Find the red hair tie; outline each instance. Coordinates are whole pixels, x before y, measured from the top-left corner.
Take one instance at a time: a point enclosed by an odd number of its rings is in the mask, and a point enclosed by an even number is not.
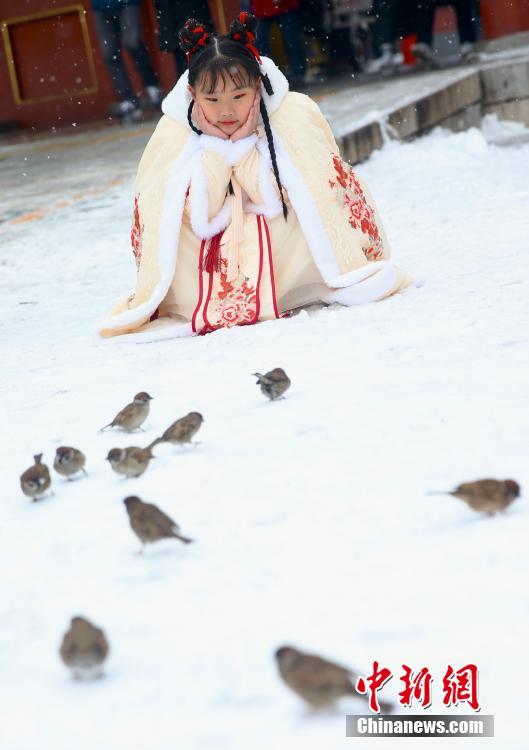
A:
[[[204,26],[198,26],[191,28],[186,22],[185,28],[194,36],[201,32],[201,35],[196,41],[194,45],[191,49],[186,52],[186,59],[189,66],[190,59],[192,55],[199,51],[199,48],[204,47],[208,44],[209,40],[209,34],[206,30]]]
[[[254,33],[245,27],[246,40],[243,41],[240,33],[233,34],[232,39],[239,41],[250,51],[261,65],[261,59],[258,50],[254,43],[256,38]],[[246,12],[241,12],[238,17],[238,21],[239,20],[243,26],[246,26],[246,22],[249,14]]]

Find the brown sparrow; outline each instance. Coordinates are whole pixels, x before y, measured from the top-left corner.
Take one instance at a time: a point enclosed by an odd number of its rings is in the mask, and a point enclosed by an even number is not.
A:
[[[167,538],[176,538],[186,544],[191,543],[193,540],[179,534],[180,529],[179,525],[157,507],[153,504],[142,502],[137,496],[129,496],[123,501],[126,507],[132,529],[141,541],[143,545],[161,540]]]
[[[34,456],[34,465],[23,472],[20,478],[21,489],[26,496],[31,497],[35,501],[48,490],[51,484],[51,479],[48,466],[40,462],[43,454],[38,454]]]
[[[61,446],[56,449],[56,453],[54,461],[54,469],[61,475],[67,477],[70,481],[72,476],[81,471],[86,475],[87,473],[84,467],[86,460],[85,455],[78,449],[71,447]]]
[[[363,698],[355,689],[356,676],[351,670],[312,654],[308,654],[290,646],[283,646],[276,651],[275,655],[280,675],[284,682],[310,706],[314,709],[322,709],[342,697],[347,695]],[[392,706],[379,700],[379,704],[382,711],[389,711]]]
[[[281,398],[291,385],[291,382],[285,372],[282,368],[275,368],[264,375],[257,373],[252,373],[257,379],[257,383],[260,387],[263,394],[267,396],[272,401]]]
[[[124,475],[127,477],[139,477],[144,473],[153,457],[150,446],[146,448],[132,446],[125,448],[115,448],[110,450],[107,457],[111,467],[116,473]]]
[[[71,671],[74,679],[92,679],[102,676],[102,666],[109,652],[109,646],[105,633],[81,616],[72,618],[69,630],[65,633],[59,652],[64,663]]]
[[[510,479],[503,480],[489,479],[483,479],[472,482],[464,483],[460,485],[453,490],[446,493],[430,493],[433,494],[449,494],[462,500],[472,509],[478,512],[482,512],[492,516],[496,513],[504,511],[520,494],[521,489],[519,484],[515,481]]]
[[[127,432],[131,432],[136,429],[140,428],[149,415],[150,405],[149,403],[152,398],[147,392],[140,392],[134,396],[134,400],[123,408],[114,418],[112,422],[105,426],[99,431],[103,431],[109,427],[118,427]]]
[[[198,431],[201,425],[204,420],[201,414],[197,412],[190,412],[188,415],[177,420],[165,430],[162,436],[151,443],[150,447],[163,442],[168,442],[175,445],[182,445],[186,443],[191,443],[193,438]]]

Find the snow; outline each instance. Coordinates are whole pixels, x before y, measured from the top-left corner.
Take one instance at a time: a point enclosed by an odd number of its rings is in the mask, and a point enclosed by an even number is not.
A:
[[[476,69],[471,66],[463,66],[440,71],[420,72],[410,71],[400,77],[393,77],[374,81],[370,80],[368,84],[345,88],[317,98],[320,108],[325,116],[332,124],[334,135],[338,138],[372,122],[384,122],[394,110],[410,104],[414,105],[422,98],[443,90],[468,78]]]
[[[380,697],[397,698],[401,665],[428,666],[435,679],[432,713],[468,712],[464,704],[450,711],[441,705],[441,679],[447,666],[479,665],[481,711],[496,716],[496,737],[488,746],[504,750],[527,748],[524,732],[529,514],[524,494],[503,517],[481,518],[452,497],[425,494],[482,476],[511,477],[529,486],[527,398],[529,355],[528,311],[529,143],[509,148],[491,144],[477,129],[458,134],[440,130],[409,144],[389,143],[357,170],[369,181],[385,220],[398,264],[426,283],[384,302],[349,309],[337,308],[304,312],[290,319],[191,339],[143,345],[99,341],[91,333],[98,318],[134,283],[134,265],[127,247],[132,189],[131,182],[32,223],[5,228],[0,246],[4,405],[0,628],[0,746],[8,750],[118,750],[175,750],[346,749],[344,713],[364,713],[363,702],[344,700],[333,713],[312,717],[278,679],[272,652],[285,642],[333,658],[367,674],[376,659],[395,673]],[[56,652],[71,615],[82,614],[105,629],[112,648],[104,679],[90,684],[73,683]],[[141,479],[125,480],[112,473],[104,459],[110,447],[147,444],[173,420],[195,409],[205,416],[197,448],[157,447],[157,458]],[[87,455],[88,477],[70,483],[53,474],[54,496],[33,504],[19,492],[18,477],[40,450],[49,466],[60,444],[79,446]],[[196,542],[186,547],[168,541],[140,555],[121,500],[133,493],[168,512]],[[140,389],[154,396],[145,434],[97,432]],[[250,372],[283,366],[294,383],[283,402],[264,401]],[[355,739],[355,748],[372,748],[373,741]],[[458,748],[474,747],[473,739],[458,739]],[[385,750],[403,745],[386,738]],[[452,744],[436,738],[435,749]]]

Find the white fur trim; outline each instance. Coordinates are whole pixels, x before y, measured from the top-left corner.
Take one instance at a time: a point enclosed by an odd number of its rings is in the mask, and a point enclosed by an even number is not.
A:
[[[348,306],[372,302],[379,299],[389,293],[396,286],[398,275],[397,269],[390,263],[386,261],[370,262],[367,265],[343,275],[336,280],[341,288],[335,289],[325,296],[322,301],[329,303],[336,302]]]
[[[143,344],[175,338],[182,338],[195,335],[192,329],[191,323],[179,322],[173,319],[163,317],[145,325],[137,331],[115,337],[104,339],[105,344],[113,343],[124,344]]]
[[[224,140],[215,136],[203,134],[200,137],[201,146],[205,150],[210,150],[222,156],[229,166],[234,166],[254,147],[257,141],[257,134],[252,134],[247,137],[234,142],[230,140]]]
[[[188,71],[186,70],[180,77],[176,84],[163,101],[161,107],[164,114],[173,119],[189,127],[187,116],[188,109],[192,98],[188,90]],[[286,78],[273,61],[267,57],[262,57],[261,71],[267,74],[274,92],[270,97],[261,83],[261,95],[269,115],[273,113],[279,107],[289,90],[289,85]]]
[[[227,227],[231,219],[231,201],[226,199],[221,209],[217,215],[209,221],[208,216],[208,187],[207,178],[202,161],[202,151],[193,160],[191,183],[190,205],[191,223],[194,234],[202,239],[210,239]]]
[[[245,210],[251,213],[264,215],[267,218],[273,218],[282,212],[282,204],[271,182],[271,174],[273,179],[272,165],[269,152],[267,140],[263,139],[258,142],[257,147],[260,153],[259,168],[259,186],[263,203],[258,205],[250,202],[245,205]]]
[[[180,156],[175,162],[166,186],[160,224],[158,254],[160,273],[160,278],[149,299],[137,307],[119,314],[110,316],[103,320],[98,327],[99,331],[116,329],[125,326],[133,325],[148,318],[164,299],[174,276],[178,251],[178,244],[186,191],[190,181],[193,162],[192,157],[199,148],[199,139],[195,134],[191,134]]]
[[[332,286],[331,280],[341,276],[334,253],[320,217],[318,209],[314,202],[313,198],[305,183],[301,174],[290,158],[283,146],[279,137],[272,129],[278,167],[282,183],[288,191],[290,201],[295,211],[317,267],[328,286]]]

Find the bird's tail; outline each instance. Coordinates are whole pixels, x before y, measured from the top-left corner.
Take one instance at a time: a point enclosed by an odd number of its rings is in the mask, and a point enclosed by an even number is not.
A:
[[[392,702],[388,701],[379,701],[379,705],[381,713],[384,714],[388,714],[392,712],[394,708],[394,704]]]
[[[257,373],[253,373],[253,374],[257,379],[258,384],[270,384],[270,380],[265,376],[261,374],[256,372]]]
[[[173,532],[173,536],[178,539],[182,542],[186,544],[192,543],[194,540],[190,538],[183,536],[176,532]]]
[[[108,424],[100,429],[99,432],[101,432],[110,427],[113,427],[114,423],[115,422],[112,422]]]
[[[165,441],[160,437],[158,438],[157,438],[153,441],[147,446],[146,445],[146,449],[150,450],[152,454],[152,448],[153,448],[158,444]]]
[[[391,713],[395,705],[390,701],[379,700],[378,703],[379,704],[380,712],[384,714]],[[368,700],[368,699],[365,695],[358,693],[352,681],[348,690],[348,694],[357,698]]]

